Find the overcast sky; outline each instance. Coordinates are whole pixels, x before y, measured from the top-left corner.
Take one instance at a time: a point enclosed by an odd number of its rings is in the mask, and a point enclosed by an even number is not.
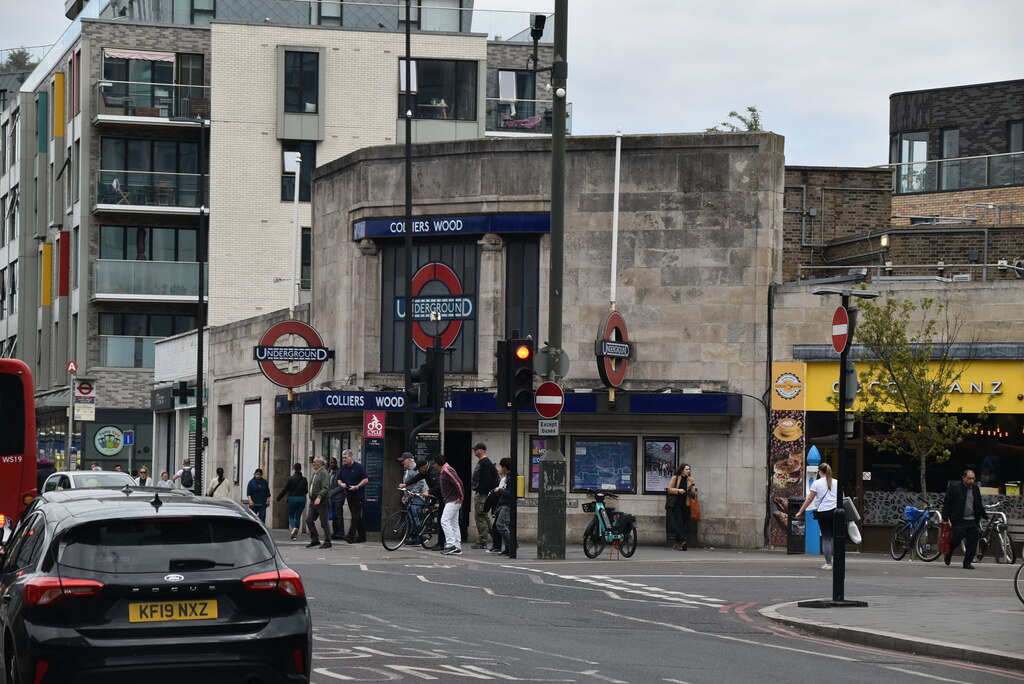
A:
[[[701,131],[725,119],[729,111],[756,105],[761,112],[765,129],[785,135],[786,162],[794,165],[865,166],[886,163],[888,144],[888,96],[894,92],[1024,78],[1024,0],[701,0],[569,0],[568,98],[573,104],[574,134],[613,134],[618,127],[626,134]],[[0,0],[0,48],[53,43],[69,23],[63,16],[64,0]],[[493,14],[479,17],[474,28],[509,36],[527,24],[527,14]],[[476,0],[476,7],[552,12],[554,0]]]

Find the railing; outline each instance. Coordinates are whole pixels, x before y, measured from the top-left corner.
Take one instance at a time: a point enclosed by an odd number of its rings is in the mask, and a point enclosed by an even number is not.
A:
[[[513,134],[543,134],[550,135],[552,131],[552,122],[553,102],[549,100],[503,100],[489,97],[486,101],[486,131]],[[572,103],[566,103],[566,132],[571,135]]]
[[[161,337],[135,337],[104,335],[99,335],[100,351],[99,365],[109,367],[132,368],[155,368],[155,343]]]
[[[980,189],[1019,185],[1024,185],[1024,151],[1002,154],[893,164],[893,192],[897,195]]]
[[[183,262],[104,260],[94,261],[94,289],[96,297],[136,296],[153,297],[181,297],[196,300],[198,293],[198,264],[194,262]]]
[[[923,264],[884,264],[828,266],[822,265],[797,265],[797,279],[804,281],[815,278],[828,278],[847,275],[857,272],[866,275],[872,274],[872,281],[883,281],[890,279],[944,282],[956,282],[977,280],[990,281],[990,271],[1011,275],[1016,274],[1017,278],[1024,279],[1024,265],[1005,261],[995,264],[968,263],[964,264],[941,263]]]
[[[206,86],[143,82],[102,80],[95,84],[96,115],[101,116],[120,116],[169,118],[177,116],[208,119],[210,115],[210,88]]]
[[[200,175],[192,174],[115,170],[99,170],[96,185],[96,203],[106,205],[131,205],[138,206],[198,208]]]

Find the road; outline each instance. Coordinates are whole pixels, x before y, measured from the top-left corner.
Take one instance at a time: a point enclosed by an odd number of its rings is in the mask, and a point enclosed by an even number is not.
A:
[[[779,681],[838,684],[848,682],[1024,682],[1024,674],[986,666],[892,652],[805,635],[764,619],[757,610],[781,602],[831,595],[831,575],[820,570],[818,558],[757,551],[670,552],[640,548],[631,560],[586,559],[579,547],[569,547],[566,561],[537,561],[531,548],[514,561],[466,548],[464,556],[448,557],[416,548],[387,553],[379,544],[341,545],[329,550],[306,549],[298,542],[280,542],[283,556],[303,576],[314,620],[314,683],[347,681],[429,681],[636,682],[703,683]],[[875,600],[891,591],[911,595],[940,570],[937,564],[899,563],[879,557],[852,560],[846,588],[847,599],[870,595]],[[1008,582],[996,590],[1013,593]]]

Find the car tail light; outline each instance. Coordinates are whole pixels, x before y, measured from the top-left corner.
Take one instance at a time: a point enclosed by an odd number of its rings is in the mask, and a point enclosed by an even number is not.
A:
[[[243,584],[248,591],[277,591],[291,597],[304,597],[305,593],[303,584],[299,575],[290,569],[279,571],[272,571],[248,576],[243,579]]]
[[[54,577],[37,577],[26,582],[24,586],[24,595],[26,603],[33,606],[42,606],[51,605],[65,597],[74,597],[93,596],[99,594],[104,586],[102,582],[92,580],[74,579],[65,579]]]
[[[48,670],[48,662],[39,659],[36,664],[33,682],[37,684],[43,681]]]
[[[292,659],[298,673],[300,674],[304,674],[305,657],[302,649],[294,649],[291,654]]]
[[[2,514],[0,514],[0,527],[2,527],[6,526],[7,520],[7,519],[6,515]]]

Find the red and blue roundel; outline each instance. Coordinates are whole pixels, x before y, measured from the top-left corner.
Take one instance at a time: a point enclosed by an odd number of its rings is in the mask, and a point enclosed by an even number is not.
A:
[[[475,319],[475,297],[464,294],[461,282],[453,270],[444,263],[435,262],[423,265],[412,278],[412,301],[411,312],[413,339],[417,347],[424,351],[433,345],[435,335],[439,336],[442,347],[450,347],[459,336],[463,326],[463,320]],[[396,320],[406,320],[406,314],[404,298],[396,298]],[[440,320],[431,320],[431,313],[437,313]]]

